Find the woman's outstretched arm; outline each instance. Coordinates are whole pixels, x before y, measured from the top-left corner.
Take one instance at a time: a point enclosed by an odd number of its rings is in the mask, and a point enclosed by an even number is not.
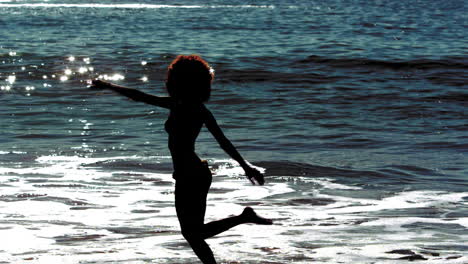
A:
[[[148,94],[135,89],[125,87],[99,80],[92,80],[92,88],[99,89],[108,89],[116,92],[133,100],[165,108],[169,109],[172,108],[173,102],[172,98],[168,97],[161,97]]]
[[[211,112],[206,108],[206,117],[205,124],[208,129],[212,134],[219,144],[224,151],[230,155],[233,159],[237,161],[244,170],[249,180],[255,185],[255,181],[260,185],[264,185],[264,178],[262,174],[256,169],[251,167],[243,158],[234,146],[230,141],[224,134]]]

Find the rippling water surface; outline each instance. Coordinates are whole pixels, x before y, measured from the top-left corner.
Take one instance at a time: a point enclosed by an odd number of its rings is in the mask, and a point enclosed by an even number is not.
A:
[[[208,106],[245,158],[265,171],[268,184],[261,187],[250,186],[238,165],[222,152],[207,131],[203,131],[197,143],[197,152],[208,161],[215,176],[209,198],[207,221],[239,213],[248,205],[276,221],[272,227],[241,226],[208,241],[221,263],[405,263],[413,259],[424,259],[428,263],[468,263],[468,197],[467,70],[468,69],[465,1],[292,1],[151,1],[83,0],[17,1],[2,0],[0,6],[0,263],[195,263],[196,259],[180,234],[173,204],[172,167],[163,125],[168,113],[164,110],[133,102],[112,94],[88,89],[86,81],[93,78],[105,79],[158,95],[165,95],[164,80],[167,66],[177,54],[200,53],[217,71],[213,94]]]

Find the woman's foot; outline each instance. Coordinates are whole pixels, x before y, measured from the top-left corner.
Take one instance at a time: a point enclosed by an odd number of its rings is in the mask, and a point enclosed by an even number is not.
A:
[[[253,223],[263,225],[272,225],[273,223],[274,222],[270,219],[264,218],[257,215],[254,210],[250,207],[246,207],[242,213],[241,215],[247,224],[248,223]]]

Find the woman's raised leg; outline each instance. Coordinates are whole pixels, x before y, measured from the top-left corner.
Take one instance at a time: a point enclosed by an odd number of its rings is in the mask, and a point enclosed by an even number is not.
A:
[[[239,215],[204,224],[204,220],[206,208],[206,203],[208,191],[211,184],[211,173],[204,181],[198,182],[179,180],[176,183],[175,198],[175,204],[178,218],[180,223],[182,234],[192,248],[195,253],[204,264],[215,264],[216,262],[213,253],[205,239],[211,237],[228,230],[240,224],[251,223],[266,225],[272,225],[272,220],[264,218],[257,215],[252,208],[246,207],[243,212]]]
[[[211,222],[203,225],[203,237],[206,238],[212,237],[218,234],[228,230],[238,225],[248,223],[252,223],[264,225],[270,225],[273,223],[272,220],[268,219],[258,216],[252,208],[246,207],[242,213],[242,214],[235,216]]]

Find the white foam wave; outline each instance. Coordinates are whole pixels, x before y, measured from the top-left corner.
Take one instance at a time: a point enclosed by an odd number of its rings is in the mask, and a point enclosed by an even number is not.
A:
[[[0,200],[1,237],[16,236],[0,255],[0,259],[15,263],[20,262],[30,253],[41,263],[74,263],[90,261],[106,262],[127,262],[131,259],[138,259],[144,251],[147,258],[160,259],[169,263],[176,258],[185,263],[192,263],[193,254],[189,249],[178,246],[183,240],[180,234],[173,203],[173,186],[170,174],[139,172],[119,167],[100,166],[100,162],[147,160],[151,162],[169,162],[170,157],[153,156],[149,157],[133,156],[101,157],[52,156],[38,157],[32,167],[0,168],[3,201]],[[379,263],[399,263],[398,256],[386,253],[395,249],[410,249],[419,254],[422,250],[418,245],[423,241],[431,241],[434,237],[441,238],[438,244],[446,244],[448,248],[458,241],[466,241],[466,235],[446,236],[443,229],[437,231],[437,225],[458,224],[468,228],[467,217],[425,217],[419,214],[404,213],[410,209],[439,208],[441,212],[459,211],[458,206],[464,206],[467,193],[454,193],[438,191],[405,191],[380,199],[357,198],[342,196],[343,192],[333,193],[330,189],[360,189],[336,183],[331,179],[323,178],[292,177],[293,181],[267,179],[266,186],[253,186],[242,176],[242,170],[234,160],[210,160],[218,176],[213,177],[212,190],[208,196],[207,221],[217,220],[232,214],[241,213],[244,206],[252,206],[260,215],[274,219],[275,224],[269,227],[250,225],[239,226],[209,241],[218,256],[224,256],[223,263],[238,260],[247,261],[245,256],[262,259],[269,257],[279,263],[289,263],[293,257],[302,256],[295,263],[309,263],[312,257],[322,263],[371,263],[379,259]],[[444,258],[458,254],[455,250],[438,250],[446,263],[466,263],[466,257],[451,261]],[[409,226],[413,223],[425,223],[435,226],[432,230]],[[70,247],[57,242],[60,238],[73,240]],[[112,248],[112,254],[92,253],[88,247],[92,241],[94,252],[106,252]],[[437,257],[423,255],[429,259],[426,263],[437,263]],[[164,231],[163,235],[154,234],[152,229]],[[61,177],[44,177],[40,174],[56,175]],[[65,253],[69,262],[61,261]],[[322,205],[313,201],[326,201]],[[129,239],[122,243],[121,239]]]
[[[155,156],[143,157],[134,155],[132,156],[122,156],[97,158],[74,156],[58,156],[52,155],[48,156],[41,156],[36,159],[37,164],[33,166],[23,167],[0,167],[0,175],[4,175],[8,177],[16,177],[16,175],[45,175],[60,176],[62,180],[73,180],[86,179],[90,180],[95,178],[111,176],[116,173],[125,173],[129,171],[104,170],[100,169],[98,164],[95,168],[88,165],[90,165],[101,162],[113,161],[144,160],[154,160],[155,163],[159,163],[162,160],[168,159],[168,156]],[[168,174],[163,174],[157,172],[153,173],[146,173],[144,174],[159,175],[163,175],[170,178]]]
[[[220,164],[216,170],[216,175],[240,176],[244,176],[244,171],[235,160],[229,159],[217,159],[212,161],[214,162],[212,163],[219,164]],[[258,169],[259,171],[264,172],[265,170],[264,168],[253,166],[254,167]]]
[[[134,155],[130,156],[121,156],[101,158],[80,157],[78,156],[59,156],[51,155],[49,156],[42,156],[36,159],[37,163],[54,164],[59,163],[82,164],[90,164],[98,162],[113,160],[143,160],[147,159],[146,157],[142,157]]]
[[[355,186],[350,186],[333,182],[333,180],[325,178],[315,178],[299,177],[302,181],[306,182],[310,182],[315,183],[321,185],[326,189],[330,189],[334,190],[338,189],[345,190],[357,190],[362,189],[362,188]]]
[[[0,151],[0,155],[13,154],[26,154],[26,152],[16,151]]]
[[[338,197],[325,195],[321,194],[324,197],[336,199],[338,203],[325,207],[328,214],[348,214],[365,213],[373,211],[377,211],[397,209],[402,209],[419,208],[435,206],[448,206],[463,201],[464,197],[468,196],[468,192],[460,193],[449,193],[438,191],[413,191],[409,192],[404,192],[397,195],[377,200],[352,198],[346,197]]]
[[[0,7],[23,8],[109,8],[132,9],[155,9],[170,8],[191,9],[214,8],[214,9],[221,8],[263,8],[272,9],[276,7],[273,5],[170,5],[148,4],[106,4],[86,3],[78,4],[56,3],[25,3],[21,4],[0,4]],[[0,0],[0,3],[8,1]]]

